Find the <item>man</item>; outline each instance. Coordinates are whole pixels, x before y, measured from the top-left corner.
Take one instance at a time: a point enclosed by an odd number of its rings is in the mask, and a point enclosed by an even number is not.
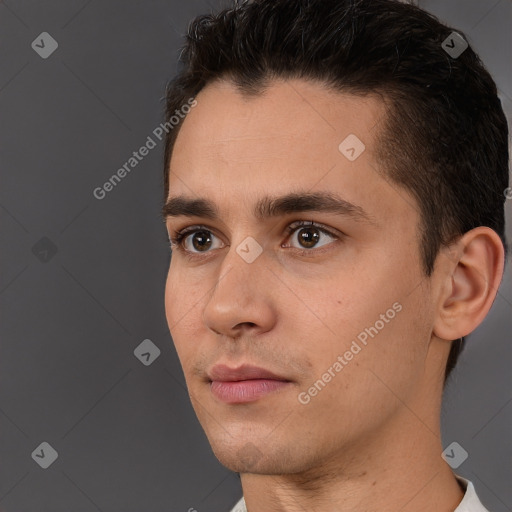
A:
[[[258,0],[237,5],[219,14],[199,17],[190,26],[181,73],[168,85],[164,215],[173,250],[164,299],[168,323],[185,376],[192,405],[220,463],[240,474],[244,497],[233,510],[256,512],[300,511],[437,512],[485,511],[471,483],[455,474],[448,463],[455,452],[444,454],[440,431],[440,408],[444,383],[456,361],[464,338],[480,324],[492,306],[503,274],[506,249],[503,208],[508,181],[507,125],[493,81],[463,36],[416,7],[391,0]]]

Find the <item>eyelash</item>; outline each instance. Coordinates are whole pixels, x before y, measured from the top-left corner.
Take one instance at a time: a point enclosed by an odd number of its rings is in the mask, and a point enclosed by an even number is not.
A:
[[[183,245],[183,242],[188,236],[197,232],[205,231],[209,233],[213,233],[207,226],[201,225],[196,225],[185,228],[172,234],[170,238],[170,246],[171,250],[176,249],[187,256],[187,258],[192,259],[203,258],[200,252],[196,253],[186,250]],[[343,237],[328,229],[321,224],[311,221],[297,221],[287,226],[286,228],[287,238],[289,238],[294,232],[303,227],[312,227],[316,228],[323,233],[328,235],[336,239],[340,239]],[[315,251],[315,249],[302,249],[292,248],[302,255],[309,255]],[[211,251],[208,251],[203,254],[207,254]]]

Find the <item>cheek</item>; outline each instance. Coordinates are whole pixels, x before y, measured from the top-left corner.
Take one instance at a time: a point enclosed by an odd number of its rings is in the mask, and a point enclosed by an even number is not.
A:
[[[311,330],[305,355],[313,366],[308,376],[302,383],[299,391],[307,395],[301,395],[302,400],[310,399],[310,403],[301,409],[306,418],[335,425],[335,429],[348,437],[363,428],[371,430],[387,419],[402,404],[399,399],[407,401],[407,396],[414,387],[414,382],[421,374],[418,367],[421,358],[415,357],[408,342],[412,341],[408,336],[408,317],[399,315],[408,315],[405,308],[400,311],[383,328],[380,323],[375,326],[379,318],[363,309],[354,308],[344,316],[340,314],[334,327],[339,333],[338,337],[325,331],[315,333]],[[387,309],[382,309],[374,304],[370,304],[371,312],[385,313]],[[362,326],[350,330],[346,328],[347,320]],[[359,315],[359,321],[350,315]]]
[[[175,323],[175,318],[178,318],[175,310],[177,301],[175,300],[178,287],[176,281],[174,273],[169,269],[166,281],[165,288],[165,311],[168,324],[170,331]]]
[[[182,292],[189,287],[181,276],[180,278],[180,273],[173,269],[171,264],[167,277],[165,289],[165,311],[168,327],[172,338],[180,359],[184,356],[183,352],[186,345],[183,340],[190,339],[191,333],[186,329],[190,328],[190,317],[194,314],[193,303],[190,298],[191,294]]]
[[[202,289],[197,283],[190,282],[186,277],[187,274],[171,259],[171,263],[168,271],[165,289],[165,306],[167,321],[172,334],[176,331],[182,331],[187,322],[186,321],[188,317],[194,314],[195,307],[194,306],[200,299],[199,291]]]
[[[175,347],[182,365],[187,365],[187,361],[194,353],[204,334],[201,334],[201,330],[204,326],[202,315],[206,297],[207,288],[199,282],[192,282],[186,278],[186,273],[180,270],[177,266],[173,267],[171,262],[165,286],[165,311],[168,327]]]
[[[314,380],[319,378],[333,366],[340,356],[345,360],[340,363],[344,366],[336,375],[346,375],[337,379],[339,385],[359,388],[372,383],[378,375],[390,382],[401,381],[411,378],[421,360],[423,345],[421,339],[425,332],[425,323],[421,318],[421,306],[425,298],[420,286],[414,289],[413,282],[418,283],[419,277],[404,270],[397,274],[397,265],[388,263],[379,265],[376,259],[374,264],[368,267],[363,265],[360,272],[348,272],[344,269],[332,273],[328,281],[324,281],[322,285],[310,281],[307,286],[296,281],[294,288],[301,299],[295,316],[295,330],[300,329],[305,354],[314,362],[314,374],[309,376]],[[365,268],[372,268],[369,273]]]

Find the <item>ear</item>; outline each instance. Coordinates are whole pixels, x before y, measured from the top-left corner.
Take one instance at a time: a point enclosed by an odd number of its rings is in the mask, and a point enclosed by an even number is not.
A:
[[[454,340],[467,335],[477,328],[489,311],[495,299],[504,272],[504,248],[501,240],[497,233],[490,228],[481,226],[473,229],[464,234],[457,242],[448,248],[445,254],[447,258],[443,267],[445,270],[433,332],[437,337],[447,340]]]

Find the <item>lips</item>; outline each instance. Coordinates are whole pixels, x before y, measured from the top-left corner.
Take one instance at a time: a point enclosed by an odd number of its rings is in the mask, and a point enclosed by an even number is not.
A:
[[[274,394],[283,389],[287,388],[291,385],[291,381],[266,369],[250,365],[243,365],[237,368],[231,368],[226,365],[220,364],[216,364],[208,374],[210,381],[210,388],[211,392],[215,398],[227,404],[241,404],[258,401],[268,395]]]
[[[249,380],[262,379],[281,381],[287,381],[289,380],[261,367],[249,365],[243,365],[237,368],[230,368],[229,366],[222,364],[217,364],[207,373],[209,380],[214,381],[228,382]]]

